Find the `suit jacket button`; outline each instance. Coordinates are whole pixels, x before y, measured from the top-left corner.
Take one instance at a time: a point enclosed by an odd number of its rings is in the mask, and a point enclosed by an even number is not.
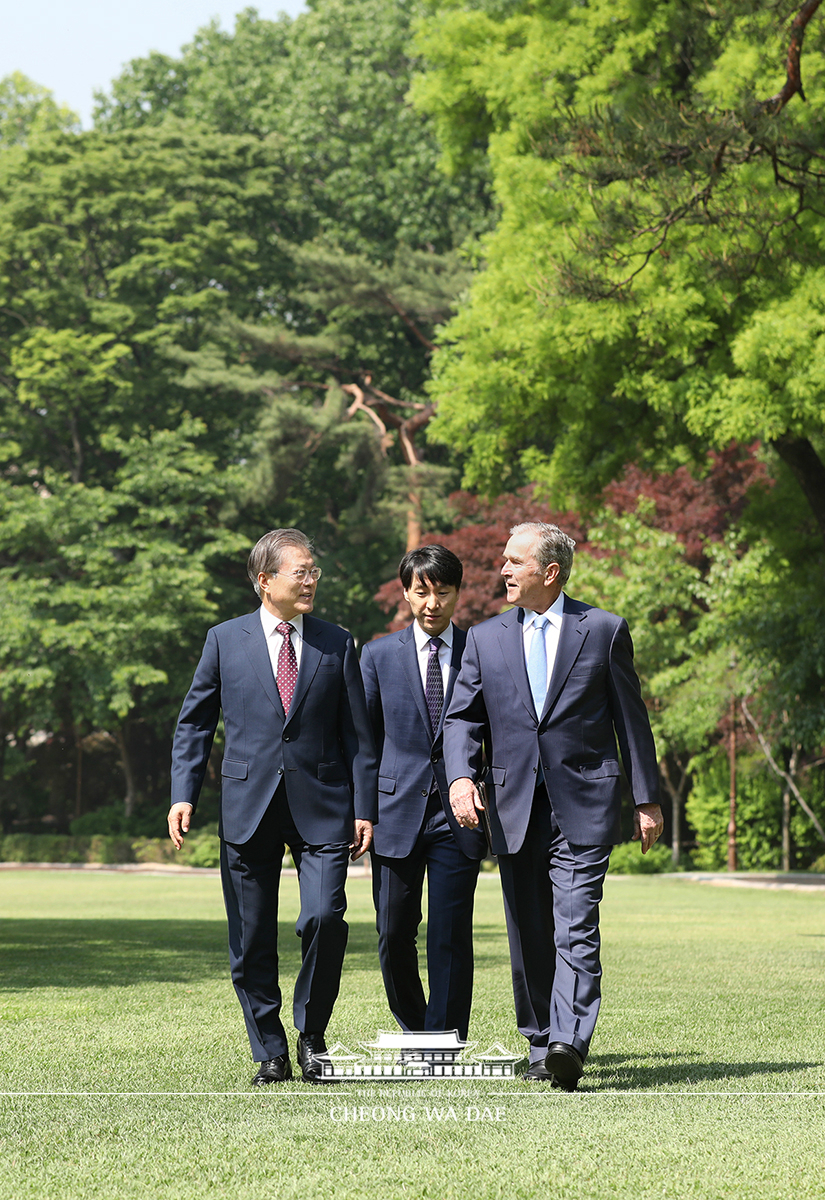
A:
[[[426,789],[422,789],[421,791],[421,795],[425,797],[429,795],[429,793]]]
[[[277,773],[280,775],[281,775],[285,772],[283,772],[283,768],[279,768]]]
[[[290,735],[285,735],[283,739],[284,741],[288,742],[292,739],[290,739]]]

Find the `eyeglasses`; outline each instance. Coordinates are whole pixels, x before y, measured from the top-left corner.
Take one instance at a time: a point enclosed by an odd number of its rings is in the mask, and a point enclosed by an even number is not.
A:
[[[315,583],[319,580],[322,574],[322,569],[316,566],[310,569],[305,568],[296,570],[290,573],[278,572],[274,573],[290,579],[295,583],[302,584],[308,579]]]

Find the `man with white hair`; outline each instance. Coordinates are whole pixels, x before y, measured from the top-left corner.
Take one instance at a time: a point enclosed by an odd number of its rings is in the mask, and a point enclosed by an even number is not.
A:
[[[635,839],[641,839],[644,854],[663,832],[654,741],[633,662],[633,647],[625,619],[569,598],[563,591],[571,569],[575,543],[555,525],[528,522],[512,528],[501,571],[511,609],[471,629],[444,726],[444,753],[452,809],[460,826],[475,828],[482,805],[476,786],[486,752],[486,791],[493,852],[498,854],[508,932],[517,1021],[530,1046],[526,1079],[574,1091],[582,1074],[600,1005],[599,904],[612,845],[621,840],[619,750],[634,800]]]

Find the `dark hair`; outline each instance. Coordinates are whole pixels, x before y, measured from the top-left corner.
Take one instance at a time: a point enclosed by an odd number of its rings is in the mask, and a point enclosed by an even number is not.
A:
[[[460,559],[450,550],[439,544],[429,544],[409,552],[404,557],[399,566],[399,575],[404,589],[408,590],[412,585],[414,576],[419,579],[454,587],[460,590],[463,574],[463,567]]]
[[[285,528],[273,530],[262,536],[253,548],[248,558],[247,567],[248,575],[259,598],[261,594],[258,579],[258,573],[275,574],[281,565],[283,550],[290,546],[305,550],[311,555],[314,551],[311,542],[301,531],[293,528]]]

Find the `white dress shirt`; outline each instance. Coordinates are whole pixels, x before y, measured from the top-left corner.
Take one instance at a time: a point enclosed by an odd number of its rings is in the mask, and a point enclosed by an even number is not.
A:
[[[282,634],[278,632],[276,627],[282,621],[262,605],[260,609],[260,616],[274,677],[277,681],[277,671],[278,659],[283,639]],[[299,613],[288,623],[294,628],[291,640],[295,652],[297,665],[300,669],[303,635],[303,614]]]
[[[426,695],[426,688],[427,666],[429,658],[429,644],[434,635],[428,633],[415,621],[413,625],[413,629],[417,652],[417,659],[422,681],[422,685]],[[453,637],[453,625],[451,621],[445,630],[437,636],[442,640],[442,644],[439,648],[438,654],[442,677],[444,692],[446,696],[449,667],[452,655]]]
[[[547,662],[547,676],[545,692],[549,687],[556,656],[563,615],[564,599],[563,591],[544,614],[548,619],[544,632]],[[524,609],[523,631],[525,663],[529,662],[530,650],[533,638],[536,634],[535,621],[536,613],[530,610]]]

